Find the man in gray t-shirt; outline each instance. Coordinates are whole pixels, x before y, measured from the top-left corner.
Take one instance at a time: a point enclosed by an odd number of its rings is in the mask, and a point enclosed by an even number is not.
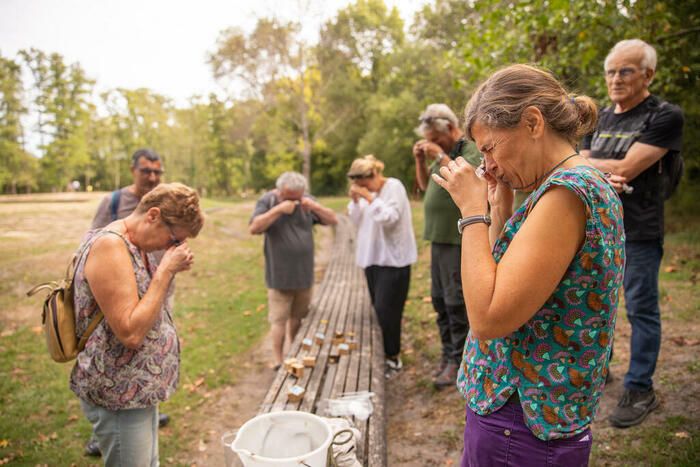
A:
[[[306,316],[310,302],[313,282],[314,246],[313,237],[313,225],[317,223],[325,225],[332,225],[337,223],[336,215],[332,210],[323,206],[306,193],[307,186],[306,179],[298,172],[284,172],[277,180],[275,189],[264,194],[258,201],[250,221],[249,231],[253,234],[264,234],[265,278],[268,294],[269,320],[271,324],[275,369],[279,368],[283,359],[283,350],[285,342],[291,343],[300,327],[302,318]]]
[[[140,200],[144,195],[160,184],[163,172],[162,161],[159,155],[150,149],[139,149],[132,156],[131,170],[133,183],[120,189],[115,200],[115,193],[111,193],[103,198],[97,210],[92,223],[91,229],[102,228],[114,221],[126,217],[134,211]]]

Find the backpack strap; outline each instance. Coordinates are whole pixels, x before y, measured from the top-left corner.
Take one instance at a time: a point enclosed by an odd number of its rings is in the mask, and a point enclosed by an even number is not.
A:
[[[118,210],[120,202],[121,195],[121,191],[122,190],[118,189],[113,191],[111,195],[110,208],[111,220],[114,221],[118,219]]]
[[[100,309],[97,314],[93,317],[86,330],[79,340],[77,348],[78,352],[82,351],[85,347],[87,341],[96,328],[101,322],[103,319],[103,314]]]
[[[99,310],[91,320],[83,335],[80,338],[77,349],[79,353],[84,349],[88,339],[102,321],[104,317],[102,310]],[[94,241],[89,242],[83,250],[74,256],[68,268],[66,275],[66,283],[72,283],[74,273],[79,259]],[[111,233],[116,235],[124,241],[127,250],[132,258],[132,262],[135,260],[129,248],[127,240],[120,234],[117,232],[109,230],[103,230],[102,233]]]

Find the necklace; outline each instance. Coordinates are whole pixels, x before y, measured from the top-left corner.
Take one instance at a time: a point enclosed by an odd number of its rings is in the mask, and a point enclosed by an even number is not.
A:
[[[548,171],[546,173],[529,184],[518,187],[510,187],[516,190],[521,190],[537,184],[548,177],[552,172],[562,165],[567,161],[572,158],[579,155],[579,153],[575,152],[562,160],[556,164]]]

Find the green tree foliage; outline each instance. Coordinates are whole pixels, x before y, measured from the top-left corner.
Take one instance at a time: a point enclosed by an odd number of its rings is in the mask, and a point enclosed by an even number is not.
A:
[[[684,155],[688,169],[685,187],[690,188],[700,176],[700,105],[697,98],[700,51],[694,44],[700,39],[700,17],[696,3],[665,0],[478,0],[434,0],[424,5],[406,28],[396,9],[388,8],[384,0],[354,0],[321,25],[317,44],[306,43],[301,33],[303,11],[296,22],[261,17],[250,34],[236,28],[223,30],[208,59],[213,74],[234,91],[227,98],[194,96],[186,106],[178,108],[166,97],[146,89],[114,89],[93,103],[89,97],[92,84],[78,64],[66,64],[60,56],[33,49],[20,52],[16,59],[0,57],[0,186],[7,192],[21,187],[8,185],[8,179],[27,188],[61,189],[68,180],[77,179],[101,189],[111,189],[129,182],[129,155],[139,147],[152,147],[164,157],[168,180],[183,181],[211,193],[232,195],[269,188],[281,171],[298,169],[307,175],[316,194],[340,193],[347,189],[345,174],[354,157],[371,153],[386,162],[386,174],[400,178],[410,190],[415,186],[411,147],[416,138],[417,117],[427,104],[443,101],[460,116],[473,89],[494,70],[512,63],[534,63],[549,69],[574,91],[595,97],[601,106],[609,105],[603,74],[603,62],[610,48],[621,39],[638,37],[654,45],[660,58],[651,91],[682,107],[686,116]],[[23,135],[30,132],[38,139],[42,158],[36,159],[22,151]],[[22,83],[22,76],[30,77],[32,82]]]
[[[21,188],[28,190],[36,187],[34,176],[36,172],[35,159],[23,150],[23,128],[21,122],[22,117],[26,114],[26,109],[22,101],[23,93],[20,64],[14,60],[0,57],[0,191],[8,191],[15,194]]]

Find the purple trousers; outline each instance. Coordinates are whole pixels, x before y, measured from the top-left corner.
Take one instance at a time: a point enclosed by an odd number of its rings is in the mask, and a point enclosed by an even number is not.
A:
[[[587,466],[592,444],[590,428],[572,438],[543,441],[533,435],[525,424],[523,412],[518,397],[513,397],[499,410],[487,416],[481,416],[475,413],[467,406],[466,411],[466,424],[464,434],[464,450],[461,467],[515,466],[520,467],[535,466],[539,467],[550,466]]]

